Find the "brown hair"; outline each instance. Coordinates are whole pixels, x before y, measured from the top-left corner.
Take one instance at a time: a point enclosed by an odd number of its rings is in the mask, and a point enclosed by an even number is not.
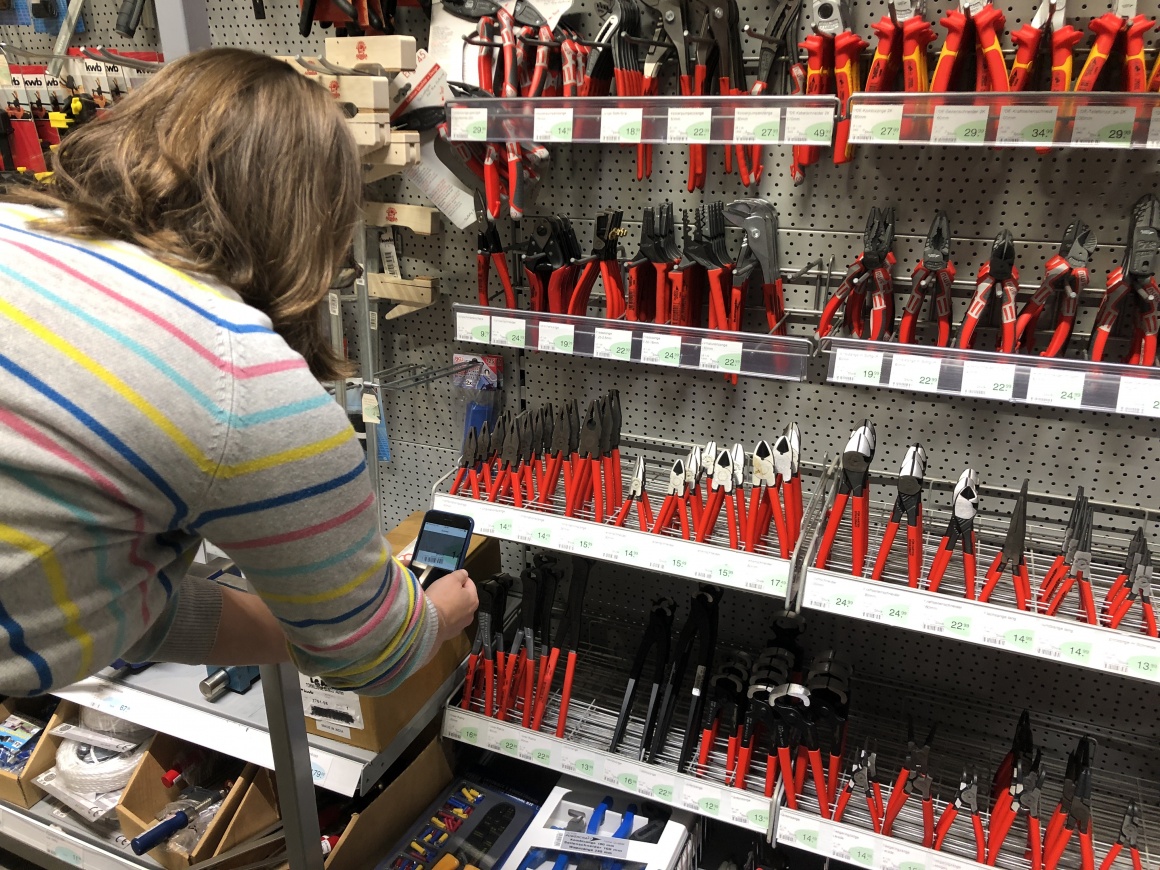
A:
[[[315,377],[328,380],[347,374],[350,367],[331,349],[318,307],[349,248],[361,207],[362,185],[358,152],[338,105],[325,90],[280,60],[243,50],[220,48],[201,51],[166,65],[147,85],[129,95],[108,114],[66,135],[55,154],[51,184],[24,200],[63,209],[63,217],[44,222],[47,229],[84,237],[105,237],[136,243],[169,265],[218,280],[269,316],[276,331],[307,360]]]

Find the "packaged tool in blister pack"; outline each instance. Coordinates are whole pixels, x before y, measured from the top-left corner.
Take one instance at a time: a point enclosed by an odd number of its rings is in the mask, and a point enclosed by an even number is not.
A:
[[[457,781],[424,812],[396,845],[378,864],[376,870],[459,870],[463,868],[490,870],[501,865],[536,813],[536,806],[502,791],[462,779]]]
[[[504,360],[502,356],[487,354],[455,354],[453,358],[454,368],[474,361],[478,364],[455,373],[452,383],[453,387],[452,399],[455,418],[463,420],[462,437],[466,438],[470,430],[480,431],[493,426],[503,404],[503,374]]]

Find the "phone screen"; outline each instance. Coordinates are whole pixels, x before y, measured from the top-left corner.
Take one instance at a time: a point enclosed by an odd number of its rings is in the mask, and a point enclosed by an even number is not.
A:
[[[413,554],[413,561],[448,573],[457,569],[464,552],[464,544],[471,530],[438,523],[425,523],[422,529]]]

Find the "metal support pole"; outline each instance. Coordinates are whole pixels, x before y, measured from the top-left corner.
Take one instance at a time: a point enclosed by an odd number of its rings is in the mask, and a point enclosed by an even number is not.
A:
[[[195,51],[211,47],[211,41],[206,0],[154,0],[159,36],[163,53],[166,61],[171,61]]]
[[[378,330],[371,328],[372,319],[377,313],[371,307],[366,273],[381,269],[376,235],[375,244],[368,244],[368,230],[364,222],[360,221],[355,231],[353,243],[353,256],[363,267],[363,273],[355,282],[356,302],[356,325],[358,332],[359,354],[359,374],[365,384],[373,384],[378,366]],[[374,424],[366,424],[365,428],[367,463],[373,491],[377,502],[381,493],[381,477],[378,457],[377,432]],[[385,532],[381,507],[376,511],[380,532]],[[386,412],[385,403],[382,412]]]
[[[291,664],[261,666],[260,673],[274,760],[278,795],[286,837],[286,848],[291,870],[322,870],[324,862],[320,845],[320,833],[298,673]]]

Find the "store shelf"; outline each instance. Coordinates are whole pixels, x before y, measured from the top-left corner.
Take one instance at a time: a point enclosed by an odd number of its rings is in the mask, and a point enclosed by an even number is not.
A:
[[[731,373],[757,377],[796,381],[804,381],[814,344],[806,338],[743,333],[732,333],[688,327],[634,323],[628,321],[492,308],[472,305],[454,304],[456,339],[493,345],[681,369]]]
[[[969,93],[878,94],[858,93],[851,96],[851,144],[900,144],[919,145],[1107,148],[1112,149],[1160,148],[1160,95],[1117,93]]]
[[[111,713],[140,725],[269,769],[275,766],[260,681],[245,696],[230,692],[212,704],[201,695],[197,683],[206,676],[204,668],[173,664],[157,664],[136,675],[118,678],[109,670],[55,692],[60,697],[91,708]],[[436,716],[463,676],[462,669],[451,675],[418,714],[383,751],[376,753],[310,734],[309,738],[314,785],[349,796],[367,790]]]
[[[123,837],[104,838],[95,830],[87,827],[60,804],[48,797],[26,811],[0,802],[0,845],[23,856],[39,859],[42,854],[51,862],[48,866],[79,867],[89,870],[118,870],[160,867],[158,863],[148,856],[134,856]]]
[[[1160,417],[1160,368],[1062,358],[1057,359],[918,345],[905,345],[839,337],[821,339],[820,349],[828,354],[827,380],[832,383],[874,386],[911,391],[973,397],[1031,405]]]
[[[683,97],[679,96],[509,99],[487,98],[449,100],[447,104],[451,141],[513,141],[542,143],[668,144],[748,142],[758,144],[830,144],[838,101],[832,96],[744,96]]]

